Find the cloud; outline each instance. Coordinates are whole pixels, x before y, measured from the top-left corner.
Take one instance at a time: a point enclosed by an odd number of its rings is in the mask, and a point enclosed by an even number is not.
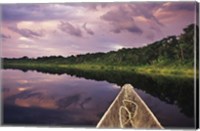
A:
[[[119,22],[123,22],[127,20],[129,21],[133,21],[133,19],[129,11],[125,9],[127,8],[123,6],[116,6],[116,8],[107,12],[107,13],[101,16],[101,18],[107,21],[114,22],[114,21]]]
[[[25,37],[20,37],[19,40],[22,41],[27,42],[31,42],[34,41],[30,39]]]
[[[127,30],[130,32],[136,33],[140,34],[144,32],[138,27],[134,25],[133,26],[127,27]]]
[[[86,24],[85,22],[83,25],[83,28],[88,34],[93,35],[94,35],[94,32],[90,29],[86,27],[87,22]]]
[[[0,35],[3,40],[7,39],[11,39],[11,36],[9,35],[2,34]]]
[[[74,10],[72,8],[59,4],[15,4],[11,5],[3,5],[2,8],[2,19],[5,21],[11,21],[9,22],[18,21],[42,21],[48,20],[67,19],[71,19],[76,17],[72,15],[71,15]]]
[[[142,16],[149,20],[153,21],[158,24],[158,25],[163,26],[163,22],[162,24],[154,15],[153,12],[158,9],[158,8],[160,5],[161,4],[157,4],[153,3],[155,4],[141,3],[143,4],[139,3],[134,5],[133,3],[131,6],[131,4],[128,6],[133,13],[131,14],[134,16]]]
[[[141,28],[137,26],[132,15],[131,14],[130,10],[128,10],[123,6],[119,6],[118,8],[107,12],[107,13],[101,16],[100,18],[106,21],[110,22],[110,23],[113,27],[113,29],[111,29],[112,32],[117,33],[121,33],[123,31],[127,31],[133,33],[141,34],[143,32]]]
[[[60,25],[59,23],[58,27],[60,30],[73,36],[80,37],[82,37],[82,32],[79,27],[76,27],[74,26],[70,23],[66,21],[60,21]]]
[[[171,25],[173,25],[176,21],[176,24],[179,20],[179,22],[183,23],[187,21],[187,19],[194,19],[195,11],[195,2],[164,2],[166,3],[162,3],[158,9],[154,11],[154,14],[157,18],[158,20],[163,22],[166,26]]]
[[[143,32],[140,28],[133,23],[124,23],[124,26],[122,23],[121,25],[119,24],[113,23],[114,28],[111,30],[112,32],[117,33],[121,33],[123,31],[127,31],[131,33],[142,34]]]
[[[86,3],[82,2],[84,3],[72,3],[60,4],[62,5],[75,7],[79,8],[82,7],[80,8],[85,8],[92,11],[96,11],[100,8],[104,8],[113,4],[109,3],[110,4],[105,3]]]
[[[164,4],[163,8],[164,10],[173,11],[194,11],[195,9],[195,2],[169,2],[165,4]]]
[[[28,29],[24,28],[20,29],[16,27],[9,27],[10,30],[14,31],[14,32],[19,34],[24,37],[29,38],[34,38],[43,37],[44,35],[42,31],[35,31]]]
[[[13,21],[26,20],[35,19],[36,15],[37,16],[36,12],[39,12],[35,10],[38,9],[39,11],[39,5],[25,5],[27,6],[16,4],[18,5],[3,5],[2,8],[2,19],[5,21]]]

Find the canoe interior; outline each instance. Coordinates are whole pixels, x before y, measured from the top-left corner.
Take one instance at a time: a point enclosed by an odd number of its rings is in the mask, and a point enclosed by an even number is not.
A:
[[[133,87],[129,84],[125,84],[127,85],[124,85],[119,93],[113,102],[103,116],[97,125],[97,128],[146,128],[157,128],[159,129],[163,128],[157,119],[151,111],[144,102],[135,91]]]

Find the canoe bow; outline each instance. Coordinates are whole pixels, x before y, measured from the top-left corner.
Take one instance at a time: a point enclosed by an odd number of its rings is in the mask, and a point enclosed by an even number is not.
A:
[[[145,103],[135,91],[133,87],[129,84],[125,84],[115,99],[112,103],[99,122],[96,127],[99,128],[156,128],[160,129],[164,128],[162,126],[154,115]]]

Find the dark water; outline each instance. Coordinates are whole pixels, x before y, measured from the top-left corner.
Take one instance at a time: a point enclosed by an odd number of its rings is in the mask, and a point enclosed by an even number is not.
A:
[[[194,80],[191,78],[152,76],[148,76],[125,72],[117,72],[105,71],[97,72],[74,70],[67,70],[63,71],[59,70],[42,70],[32,71],[22,70],[24,71],[7,69],[2,71],[2,81],[3,89],[2,87],[3,97],[3,120],[4,124],[20,124],[39,125],[78,126],[95,126],[120,90],[120,86],[126,83],[130,83],[134,86],[136,91],[145,102],[165,128],[194,128]]]

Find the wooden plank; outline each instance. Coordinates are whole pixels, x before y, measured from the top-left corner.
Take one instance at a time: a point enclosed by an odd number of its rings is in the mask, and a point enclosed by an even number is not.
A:
[[[97,125],[97,128],[160,128],[158,129],[163,128],[157,119],[151,111],[144,102],[135,91],[133,87],[129,84],[125,84],[127,85],[124,85],[119,93],[108,109],[105,113],[102,118]]]

